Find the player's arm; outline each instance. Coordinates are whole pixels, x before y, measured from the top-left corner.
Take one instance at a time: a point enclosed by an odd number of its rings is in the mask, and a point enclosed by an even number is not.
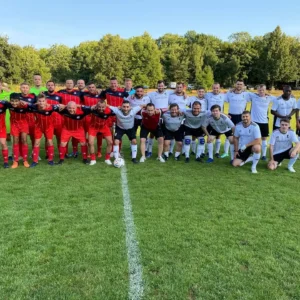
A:
[[[233,137],[234,149],[234,157],[235,159],[237,155],[239,150],[239,136],[236,135],[236,131]]]
[[[286,117],[290,118],[295,114],[296,114],[298,110],[294,108],[295,109],[292,109],[291,113]]]
[[[84,114],[85,115],[87,115],[91,113],[92,111],[91,107],[89,106],[81,105],[81,107],[80,107]]]
[[[273,144],[269,144],[269,150],[270,158],[270,162],[274,162],[274,155],[273,157],[274,145]]]
[[[287,117],[280,114],[277,112],[278,106],[278,101],[274,101],[271,109],[271,114],[272,114],[277,117],[280,118],[282,118]]]

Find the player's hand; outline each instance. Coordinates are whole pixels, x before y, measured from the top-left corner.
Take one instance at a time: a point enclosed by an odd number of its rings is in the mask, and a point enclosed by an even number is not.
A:
[[[98,105],[93,105],[92,107],[91,105],[91,110],[95,110],[97,106]]]
[[[208,135],[207,139],[207,143],[211,143],[213,140],[212,136]]]
[[[247,147],[248,146],[244,145],[239,149],[242,151],[244,151]]]
[[[291,152],[290,157],[293,158],[297,155],[297,150],[296,152],[295,150]]]
[[[237,159],[238,152],[236,151],[234,151],[234,159]]]
[[[20,105],[22,106],[26,106],[27,104],[28,103],[22,100],[20,100]]]
[[[59,108],[59,112],[60,111],[64,110],[66,106],[62,104],[58,104]]]

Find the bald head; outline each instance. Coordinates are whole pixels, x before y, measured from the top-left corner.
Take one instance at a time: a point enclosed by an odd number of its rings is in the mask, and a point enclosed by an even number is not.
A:
[[[74,101],[69,101],[71,102],[68,102],[67,106],[67,110],[68,110],[70,114],[74,114],[76,113],[77,105]]]

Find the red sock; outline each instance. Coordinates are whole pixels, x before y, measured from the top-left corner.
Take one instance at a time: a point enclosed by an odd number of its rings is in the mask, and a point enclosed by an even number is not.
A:
[[[66,145],[65,147],[61,146],[59,146],[59,158],[63,160],[65,158],[66,150]]]
[[[120,141],[119,144],[119,152],[121,152],[122,146],[122,141]]]
[[[102,134],[97,134],[97,150],[99,154],[100,151],[100,154],[102,149],[102,145],[103,135]]]
[[[40,148],[39,146],[35,146],[34,148],[33,146],[33,162],[38,163],[38,160]]]
[[[8,163],[8,149],[3,149],[2,151],[3,159],[4,163]]]
[[[54,157],[54,146],[52,145],[53,146],[48,146],[48,155],[47,153],[48,157],[48,161],[53,161]]]
[[[22,144],[20,140],[19,142],[19,155],[23,157],[22,150]]]
[[[28,145],[26,144],[22,144],[22,153],[23,161],[27,161],[28,157]]]
[[[13,155],[14,161],[18,162],[19,156],[19,152],[20,154],[19,150],[20,146],[19,144],[14,144],[13,147]]]
[[[96,157],[95,153],[93,153],[89,156],[91,156],[91,160],[96,160]]]
[[[110,158],[110,153],[106,153],[105,156],[105,160],[109,160]]]
[[[77,139],[73,138],[72,137],[72,141],[73,153],[79,152],[78,151],[78,143],[79,143]]]
[[[87,154],[88,148],[85,144],[85,146],[81,146],[82,157],[83,159],[87,159]]]
[[[49,147],[46,143],[45,148],[46,152],[46,156],[50,155],[48,154],[49,148]]]

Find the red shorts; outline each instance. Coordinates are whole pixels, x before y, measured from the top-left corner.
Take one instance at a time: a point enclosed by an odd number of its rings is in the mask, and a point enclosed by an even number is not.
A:
[[[7,136],[6,127],[4,126],[0,128],[0,138],[5,138],[5,140]]]
[[[107,123],[107,125],[110,129],[112,127],[115,122],[116,124],[116,117],[114,116],[112,116],[108,118]]]
[[[88,133],[89,136],[95,136],[93,137],[97,136],[97,133],[100,133],[104,136],[102,137],[107,137],[112,136],[112,134],[109,127],[107,126],[102,127],[104,128],[97,129],[93,127],[90,127]]]
[[[35,127],[34,138],[37,139],[41,139],[43,134],[44,134],[44,135],[47,140],[51,140],[53,139],[54,129],[53,127],[48,127],[46,130],[42,131],[41,128],[37,127]]]
[[[84,124],[84,129],[86,133],[90,131],[89,130],[91,122],[91,115],[90,117],[89,115],[84,118],[83,126]]]
[[[71,137],[75,138],[76,139],[81,143],[85,143],[86,141],[85,133],[83,128],[76,130],[68,130],[64,128],[62,129],[61,138],[61,142],[64,143],[64,142],[68,142]]]
[[[54,135],[59,138],[61,137],[62,130],[62,126],[54,126]]]
[[[18,123],[11,123],[11,135],[14,136],[19,137],[20,134],[23,133],[29,134],[29,127],[27,122],[22,122]]]

